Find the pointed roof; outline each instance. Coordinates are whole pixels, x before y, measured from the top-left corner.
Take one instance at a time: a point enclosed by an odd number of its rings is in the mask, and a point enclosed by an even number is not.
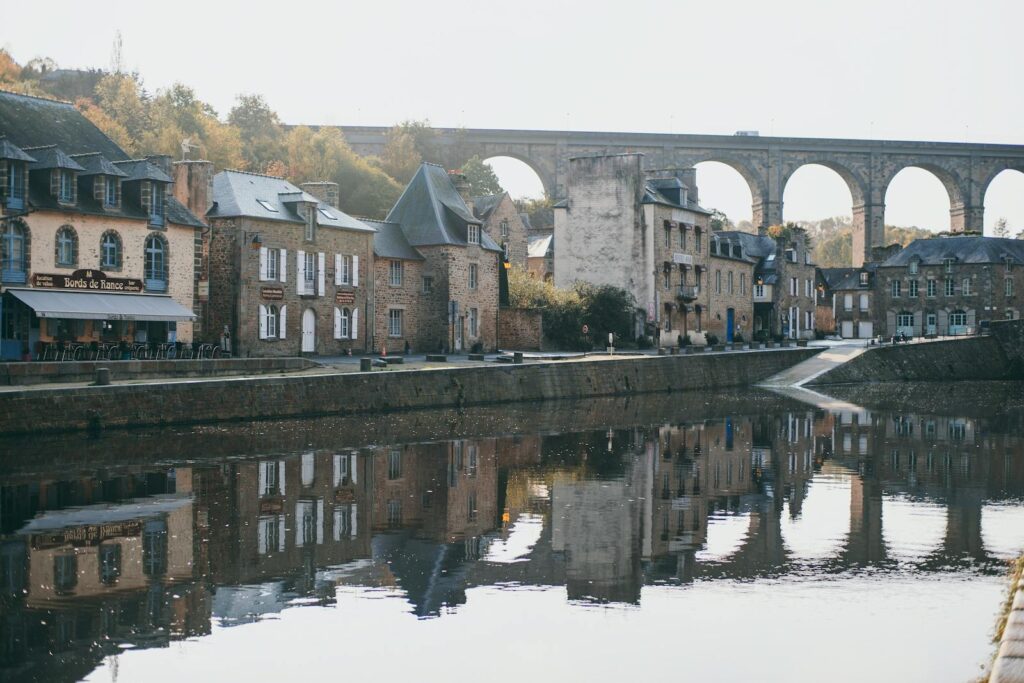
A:
[[[117,161],[113,163],[119,168],[126,172],[125,181],[150,180],[160,182],[169,183],[173,182],[172,178],[157,166],[145,159]]]
[[[0,136],[0,159],[12,160],[17,161],[35,162],[36,159],[27,154],[18,147],[12,143],[4,136]]]
[[[55,145],[49,145],[40,147],[26,147],[24,150],[32,153],[36,160],[29,164],[29,169],[33,170],[52,169],[56,168],[77,171],[82,171],[86,170],[67,154]]]
[[[485,221],[489,218],[491,213],[500,205],[507,193],[503,192],[498,194],[476,197],[472,197],[474,215],[481,220]]]
[[[103,175],[121,177],[128,177],[126,173],[99,153],[95,152],[93,153],[70,155],[72,159],[81,165],[85,170],[79,174],[82,176]]]
[[[376,257],[390,259],[417,260],[425,260],[408,242],[399,224],[376,220],[362,218],[363,222],[376,229],[373,244],[374,253]]]
[[[474,216],[456,189],[447,172],[440,166],[424,162],[420,167],[386,218],[387,222],[400,224],[409,243],[413,246],[444,245],[467,245],[467,225],[482,225],[482,221]],[[500,247],[481,230],[481,247],[494,251],[501,251]]]

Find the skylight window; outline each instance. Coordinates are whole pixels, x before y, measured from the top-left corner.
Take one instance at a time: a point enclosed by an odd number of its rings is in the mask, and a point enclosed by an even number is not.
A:
[[[318,211],[326,218],[331,220],[335,220],[336,217],[330,212],[327,210],[323,208],[319,208]]]
[[[267,211],[277,213],[278,209],[273,206],[270,202],[260,199],[255,200]]]

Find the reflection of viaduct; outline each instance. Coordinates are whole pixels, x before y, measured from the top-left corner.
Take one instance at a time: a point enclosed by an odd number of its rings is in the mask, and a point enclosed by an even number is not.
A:
[[[631,152],[643,152],[647,168],[687,167],[710,160],[723,163],[738,171],[748,184],[753,202],[753,224],[765,227],[783,220],[783,197],[786,184],[794,172],[806,164],[820,164],[834,170],[845,182],[852,197],[855,232],[853,254],[857,266],[873,246],[883,245],[885,193],[895,174],[907,167],[918,167],[933,173],[943,185],[949,195],[952,231],[982,230],[985,192],[991,181],[1004,169],[1024,170],[1024,146],[1014,145],[741,136],[438,128],[441,153],[449,163],[460,163],[477,154],[482,159],[505,155],[525,162],[538,174],[549,197],[564,197],[570,157]],[[386,127],[342,126],[348,143],[360,154],[379,155],[384,149]]]

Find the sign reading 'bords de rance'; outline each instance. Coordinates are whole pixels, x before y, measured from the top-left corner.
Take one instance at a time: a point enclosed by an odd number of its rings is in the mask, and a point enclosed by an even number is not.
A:
[[[71,275],[37,273],[32,276],[32,287],[115,293],[143,293],[143,283],[141,279],[119,278],[109,278],[103,271],[87,269],[75,270]]]

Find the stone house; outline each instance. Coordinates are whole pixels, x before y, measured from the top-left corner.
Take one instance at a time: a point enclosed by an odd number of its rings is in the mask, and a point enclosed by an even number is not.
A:
[[[520,215],[515,204],[507,192],[495,195],[472,197],[469,203],[475,217],[483,221],[483,229],[504,251],[505,257],[512,265],[523,269],[527,269],[528,229]]]
[[[826,320],[830,323],[822,329],[827,333],[836,334],[846,339],[855,338],[871,338],[876,334],[874,305],[876,297],[874,289],[876,263],[866,263],[858,268],[820,268],[818,278],[820,287],[819,310],[826,315],[819,317],[819,327],[822,320]]]
[[[447,172],[440,166],[424,162],[387,216],[386,222],[399,226],[406,241],[423,259],[420,265],[420,293],[415,338],[411,345],[421,351],[491,349],[497,348],[497,321],[499,305],[499,269],[502,265],[502,249],[483,229],[483,222],[474,215]]]
[[[877,265],[874,290],[877,301],[877,327],[882,335],[890,336],[902,333],[910,337],[926,335],[961,335],[974,333],[982,321],[1020,318],[1024,288],[1024,241],[982,236],[950,236],[917,240]]]
[[[780,336],[792,339],[815,337],[817,295],[815,267],[811,259],[811,246],[804,229],[791,227],[786,235],[777,240],[771,237],[763,230],[756,234],[734,231],[720,231],[716,234],[740,245],[744,256],[756,260],[753,278],[753,335],[760,337]]]
[[[240,171],[223,171],[214,176],[208,218],[209,302],[204,314],[207,328],[220,331],[234,354],[244,356],[294,356],[302,354],[336,355],[367,350],[373,301],[372,253],[374,228],[341,212],[337,207],[314,196],[311,192],[337,198],[337,188],[333,184],[317,183],[300,188],[281,178]]]
[[[716,233],[712,233],[710,244],[709,284],[708,289],[709,300],[708,331],[716,335],[721,342],[729,343],[738,338],[747,341],[751,340],[753,321],[753,309],[752,286],[755,261],[743,254],[742,245]]]
[[[374,298],[373,351],[385,350],[391,354],[404,352],[407,344],[411,349],[419,350],[421,340],[419,336],[419,318],[424,298],[432,294],[433,281],[423,277],[423,264],[425,259],[407,241],[399,224],[363,219],[365,223],[376,229],[374,236]]]
[[[634,335],[649,334],[653,328],[659,330],[660,343],[675,343],[679,334],[703,330],[707,322],[707,281],[709,212],[698,205],[694,168],[643,172],[641,154],[625,154],[570,158],[566,200],[554,205],[554,238],[559,248],[554,252],[555,286],[570,287],[577,281],[620,287],[633,295],[638,309]]]
[[[66,346],[83,346],[83,353],[93,354],[100,344],[190,342],[201,334],[193,325],[195,244],[205,224],[170,194],[169,158],[132,159],[69,103],[0,91],[0,357],[7,359],[44,356]]]

